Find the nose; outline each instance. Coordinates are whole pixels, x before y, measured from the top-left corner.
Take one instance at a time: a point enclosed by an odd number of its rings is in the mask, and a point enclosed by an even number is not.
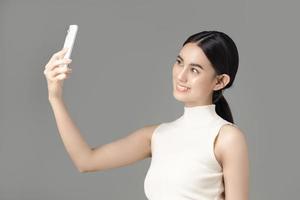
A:
[[[178,74],[177,77],[177,79],[183,82],[186,82],[187,79],[187,75],[186,74],[187,68],[183,68]]]

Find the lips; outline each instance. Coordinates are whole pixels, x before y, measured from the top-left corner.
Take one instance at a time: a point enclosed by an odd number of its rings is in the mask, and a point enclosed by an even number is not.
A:
[[[189,87],[178,83],[175,83],[178,85],[182,87],[188,88],[189,90]]]
[[[176,86],[178,90],[183,92],[186,91],[187,91],[191,88],[188,87],[177,83]]]

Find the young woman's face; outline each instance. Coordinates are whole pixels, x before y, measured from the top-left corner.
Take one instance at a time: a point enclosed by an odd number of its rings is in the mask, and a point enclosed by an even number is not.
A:
[[[219,87],[216,87],[217,80],[214,69],[206,56],[200,47],[199,47],[194,43],[188,43],[183,46],[176,59],[176,61],[173,66],[173,94],[176,99],[182,102],[187,106],[191,106],[204,105],[212,104],[212,98],[213,90]]]

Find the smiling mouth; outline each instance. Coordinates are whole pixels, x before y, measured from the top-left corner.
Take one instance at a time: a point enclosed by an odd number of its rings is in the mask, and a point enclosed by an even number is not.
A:
[[[182,86],[178,84],[176,84],[176,89],[181,92],[185,92],[189,90],[191,88],[183,86]]]

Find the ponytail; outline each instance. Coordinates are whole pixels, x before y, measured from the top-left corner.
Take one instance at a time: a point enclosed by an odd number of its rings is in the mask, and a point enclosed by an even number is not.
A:
[[[224,119],[232,123],[234,123],[233,117],[229,106],[224,96],[223,95],[223,90],[217,90],[219,91],[214,91],[213,96],[213,103],[216,104],[216,113]]]

